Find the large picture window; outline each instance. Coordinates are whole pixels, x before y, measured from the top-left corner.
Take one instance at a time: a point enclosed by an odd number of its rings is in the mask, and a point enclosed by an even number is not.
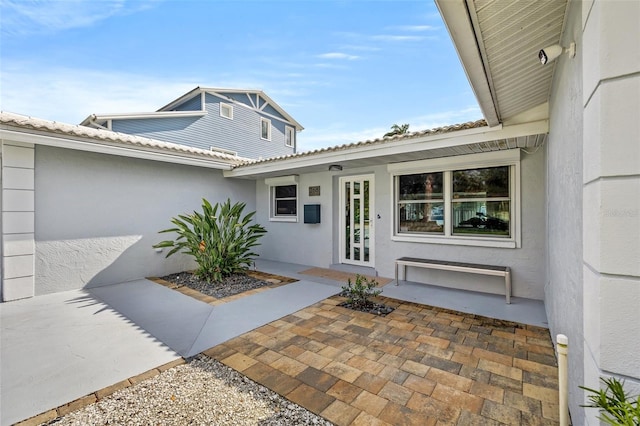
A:
[[[519,247],[519,218],[518,187],[519,153],[499,153],[479,154],[456,158],[427,160],[392,165],[388,167],[393,177],[394,205],[393,240],[404,241],[504,247]],[[495,157],[494,165],[488,160]]]

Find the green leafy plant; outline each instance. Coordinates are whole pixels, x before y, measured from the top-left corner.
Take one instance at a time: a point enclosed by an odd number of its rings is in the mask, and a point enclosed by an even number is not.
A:
[[[590,403],[582,407],[599,408],[601,415],[600,420],[610,425],[625,426],[640,426],[640,396],[632,397],[627,394],[624,389],[624,382],[621,382],[615,378],[600,378],[605,385],[605,389],[592,389],[587,387],[579,386],[590,394],[587,397]]]
[[[365,308],[370,303],[369,298],[379,295],[383,290],[377,288],[379,283],[373,279],[368,279],[364,276],[357,274],[356,275],[355,283],[353,283],[349,277],[347,285],[342,287],[343,293],[348,300],[348,303],[352,304],[356,308]]]
[[[221,281],[223,277],[227,276],[233,273],[242,272],[248,268],[256,254],[251,251],[252,247],[259,245],[258,240],[267,231],[258,224],[250,224],[255,212],[242,216],[246,204],[239,202],[232,205],[229,199],[221,205],[216,203],[213,207],[206,199],[202,199],[202,213],[194,211],[192,215],[184,214],[170,219],[176,227],[160,231],[160,233],[176,232],[179,236],[174,240],[165,240],[153,246],[155,248],[173,248],[165,255],[168,257],[178,252],[193,256],[198,265],[196,273],[199,277],[208,281]]]

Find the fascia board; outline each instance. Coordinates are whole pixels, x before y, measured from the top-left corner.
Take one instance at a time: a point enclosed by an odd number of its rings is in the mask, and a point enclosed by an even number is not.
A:
[[[435,0],[437,6],[443,19],[454,45],[461,63],[487,123],[492,127],[500,123],[498,108],[493,98],[490,84],[485,69],[477,39],[465,0]]]
[[[549,127],[548,119],[505,127],[501,125],[493,128],[483,128],[469,129],[455,132],[412,138],[397,142],[389,143],[372,144],[367,146],[338,149],[328,152],[296,157],[251,165],[244,165],[224,173],[226,177],[243,177],[262,173],[277,172],[326,164],[338,163],[344,161],[355,160],[446,148],[531,135],[548,133]]]
[[[0,129],[0,139],[4,141],[11,141],[56,147],[105,154],[172,163],[223,170],[230,170],[233,165],[217,161],[201,158],[185,156],[180,154],[138,149],[122,146],[116,146],[108,144],[84,141],[76,139],[63,138],[15,131],[4,129]]]
[[[172,101],[166,105],[158,109],[157,112],[160,112],[168,110],[179,104],[180,104],[193,97],[203,92],[204,89],[198,86],[176,99]]]

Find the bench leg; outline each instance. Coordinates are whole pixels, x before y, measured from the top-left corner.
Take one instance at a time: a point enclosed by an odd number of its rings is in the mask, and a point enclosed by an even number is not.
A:
[[[399,284],[398,277],[398,263],[396,263],[395,266],[395,276],[396,286],[400,285]]]
[[[511,296],[511,282],[510,269],[507,269],[506,273],[505,274],[506,297],[506,303],[508,304],[512,303],[510,302]]]

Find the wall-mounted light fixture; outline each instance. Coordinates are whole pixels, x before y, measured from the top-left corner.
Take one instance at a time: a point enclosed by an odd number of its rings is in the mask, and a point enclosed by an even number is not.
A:
[[[568,53],[571,58],[575,57],[576,51],[576,46],[575,42],[571,42],[567,48],[565,48],[558,44],[547,47],[540,50],[538,54],[538,58],[541,64],[546,64],[554,60],[559,57],[563,53]]]
[[[342,171],[343,167],[340,165],[337,164],[333,164],[329,166],[328,170],[331,171]]]

